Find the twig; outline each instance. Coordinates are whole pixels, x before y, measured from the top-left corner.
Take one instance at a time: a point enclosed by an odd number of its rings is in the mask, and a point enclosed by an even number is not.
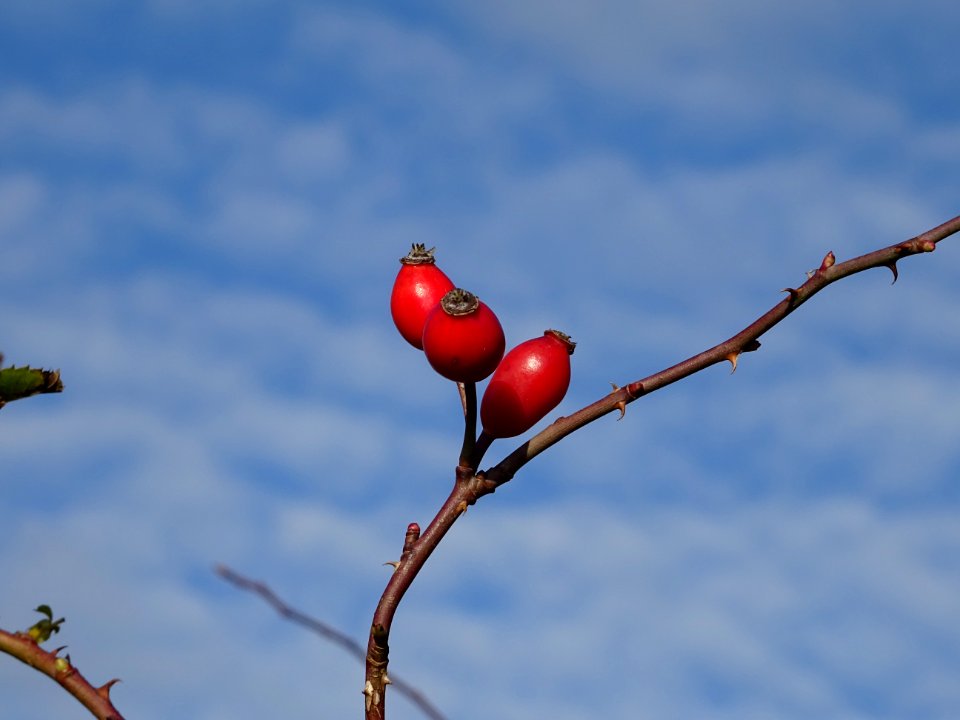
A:
[[[476,466],[472,462],[476,439],[477,417],[477,394],[475,382],[458,383],[465,420],[464,433],[459,463],[463,467],[475,470]]]
[[[518,470],[539,454],[571,433],[597,419],[615,411],[625,413],[626,405],[641,397],[720,362],[729,361],[735,370],[739,354],[759,349],[759,338],[802,304],[828,285],[850,275],[877,267],[888,267],[897,279],[897,260],[910,255],[933,251],[940,240],[960,231],[960,215],[910,240],[837,264],[831,251],[825,256],[820,266],[799,288],[786,288],[787,297],[743,330],[724,342],[649,377],[615,388],[613,392],[569,416],[559,419],[516,449],[490,470],[477,473],[463,466],[457,468],[454,488],[424,533],[405,556],[388,582],[375,611],[367,647],[365,695],[366,720],[385,720],[385,689],[390,680],[387,674],[390,629],[398,606],[404,595],[435,548],[467,507],[512,479]]]
[[[351,637],[327,624],[294,608],[279,598],[273,590],[263,582],[252,580],[224,565],[220,564],[215,567],[215,571],[219,576],[239,589],[254,593],[260,597],[284,618],[311,631],[343,649],[359,661],[364,662],[366,653],[361,644]],[[426,697],[421,691],[395,676],[392,681],[393,686],[400,694],[404,695],[431,720],[445,720],[444,716]]]
[[[23,662],[56,681],[88,709],[98,720],[123,720],[122,716],[112,703],[110,697],[110,690],[118,680],[114,679],[97,688],[90,684],[71,662],[69,656],[59,656],[61,648],[51,651],[44,650],[29,634],[20,632],[12,633],[0,630],[0,650]]]

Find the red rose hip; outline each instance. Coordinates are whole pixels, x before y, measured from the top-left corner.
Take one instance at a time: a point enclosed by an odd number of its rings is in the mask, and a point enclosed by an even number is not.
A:
[[[497,368],[484,393],[480,413],[484,433],[494,438],[504,438],[518,435],[529,429],[560,403],[568,388],[570,380],[570,359],[576,344],[565,334],[555,330],[547,330],[543,336],[523,342],[508,352]]]
[[[456,288],[445,294],[440,302],[428,315],[423,328],[422,346],[429,363],[440,375],[457,382],[477,382],[489,376],[496,368],[504,354],[505,342],[503,330],[495,314],[473,294],[460,288]]]
[[[427,316],[437,305],[443,296],[454,287],[454,283],[436,266],[432,250],[427,250],[423,244],[414,244],[409,254],[400,260],[401,268],[395,280],[391,296],[391,314],[395,324],[401,335],[416,348],[421,349],[424,324]]]

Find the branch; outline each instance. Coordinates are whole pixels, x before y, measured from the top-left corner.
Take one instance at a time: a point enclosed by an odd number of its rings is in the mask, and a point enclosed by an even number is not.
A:
[[[897,262],[902,258],[915,254],[933,252],[940,241],[960,230],[960,215],[912,239],[836,264],[833,252],[828,252],[820,265],[799,288],[786,288],[787,297],[737,334],[725,341],[671,367],[622,387],[615,387],[613,392],[569,416],[560,418],[518,448],[487,472],[486,476],[497,487],[511,480],[517,471],[533,458],[574,431],[614,411],[624,413],[627,404],[713,365],[727,360],[735,371],[739,354],[757,350],[760,346],[758,339],[822,289],[839,280],[872,268],[885,267],[892,271],[895,283],[898,277]]]
[[[217,565],[214,570],[219,576],[239,589],[254,593],[274,608],[276,612],[286,619],[313,632],[345,650],[360,662],[364,661],[366,654],[363,648],[356,640],[327,624],[292,607],[279,598],[266,584],[246,577],[224,565]],[[431,720],[445,720],[444,716],[426,697],[422,692],[399,678],[393,677],[393,686],[400,693],[405,696]]]
[[[0,409],[8,402],[38,394],[55,393],[62,392],[63,386],[60,377],[59,370],[44,370],[36,369],[25,366],[20,368],[14,367],[0,369]],[[3,362],[3,355],[0,353],[0,366]]]
[[[829,251],[820,265],[799,288],[786,288],[787,297],[736,335],[715,346],[662,371],[622,387],[615,387],[613,392],[569,416],[559,419],[516,449],[490,470],[477,473],[462,464],[457,468],[454,488],[422,536],[413,543],[405,542],[404,554],[382,595],[374,614],[366,654],[365,720],[385,720],[385,686],[392,683],[387,674],[390,629],[400,601],[436,547],[467,507],[512,479],[518,470],[539,454],[579,428],[614,411],[625,413],[626,405],[641,397],[720,362],[727,361],[736,369],[739,354],[760,348],[758,338],[826,286],[843,278],[876,267],[888,267],[897,280],[897,261],[904,257],[935,250],[938,242],[960,230],[960,215],[910,240],[837,264],[833,253]]]
[[[71,662],[69,655],[59,656],[62,647],[48,652],[38,645],[48,639],[51,633],[58,632],[63,619],[53,622],[48,606],[40,606],[37,611],[46,612],[48,618],[40,621],[25,632],[10,633],[0,629],[0,651],[10,655],[51,678],[62,686],[91,712],[98,720],[123,720],[122,714],[113,706],[110,697],[110,691],[113,685],[119,681],[114,679],[97,688],[90,684]]]

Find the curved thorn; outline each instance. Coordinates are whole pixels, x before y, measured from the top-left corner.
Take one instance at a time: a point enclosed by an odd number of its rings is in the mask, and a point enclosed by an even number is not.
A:
[[[388,561],[383,563],[384,567],[388,565],[393,567],[394,572],[399,568],[400,562],[401,561]]]
[[[731,363],[732,367],[730,375],[736,371],[738,364],[739,352],[732,352],[724,358]]]
[[[893,275],[893,279],[891,284],[895,284],[898,278],[898,270],[897,265],[895,259],[885,266],[891,271]]]
[[[120,682],[120,678],[115,678],[108,681],[98,688],[96,690],[97,694],[106,700],[110,700],[110,691],[114,685]]]

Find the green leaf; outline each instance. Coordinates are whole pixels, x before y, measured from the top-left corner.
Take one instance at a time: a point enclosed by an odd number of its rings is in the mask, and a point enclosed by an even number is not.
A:
[[[60,618],[53,621],[53,614],[49,605],[42,604],[37,607],[35,611],[46,616],[28,629],[27,633],[33,640],[39,644],[44,642],[49,639],[52,634],[59,633],[61,625],[65,622],[65,618]]]
[[[43,370],[25,366],[20,368],[12,367],[0,370],[0,408],[7,402],[39,394],[62,392],[63,386],[60,377],[59,370]]]

